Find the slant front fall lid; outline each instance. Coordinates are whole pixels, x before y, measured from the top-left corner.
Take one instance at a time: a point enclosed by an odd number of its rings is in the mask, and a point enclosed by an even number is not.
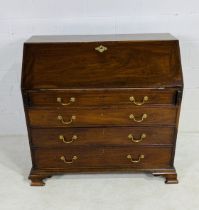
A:
[[[178,40],[168,34],[138,34],[136,35],[115,35],[69,36],[34,36],[27,41],[24,45],[22,85],[22,89],[49,89],[104,88],[149,88],[172,87],[178,87],[183,85],[179,46]]]

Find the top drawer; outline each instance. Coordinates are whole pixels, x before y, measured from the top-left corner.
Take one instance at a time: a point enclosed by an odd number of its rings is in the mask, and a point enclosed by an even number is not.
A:
[[[161,105],[175,104],[176,100],[176,89],[164,90],[135,89],[133,90],[80,90],[58,91],[51,91],[29,92],[29,106],[44,106],[67,107],[90,106],[122,105],[143,106],[152,104],[156,104]]]

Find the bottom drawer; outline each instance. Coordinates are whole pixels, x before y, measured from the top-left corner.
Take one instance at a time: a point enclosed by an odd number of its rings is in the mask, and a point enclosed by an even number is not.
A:
[[[145,169],[166,168],[170,168],[172,160],[172,147],[71,147],[64,149],[38,149],[34,151],[34,155],[35,167],[40,169],[45,168],[57,168],[64,169],[70,171],[70,169],[87,168],[115,168],[113,167],[122,168],[138,168]]]

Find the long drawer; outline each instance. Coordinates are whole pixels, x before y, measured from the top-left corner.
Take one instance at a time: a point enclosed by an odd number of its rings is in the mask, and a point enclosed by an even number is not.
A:
[[[121,146],[144,145],[172,145],[175,138],[175,129],[171,127],[120,127],[119,129],[115,127],[97,128],[69,128],[35,129],[31,129],[32,142],[33,146],[38,147],[67,147],[71,145],[79,146],[86,145],[104,145],[108,146],[109,145]]]
[[[106,126],[110,125],[113,126],[119,126],[125,125],[129,126],[134,125],[175,125],[176,119],[176,107],[160,108],[162,107],[142,107],[141,109],[138,107],[130,108],[129,106],[124,108],[114,108],[116,109],[108,108],[104,108],[82,109],[73,109],[71,108],[66,110],[62,109],[29,109],[28,113],[30,125],[34,127],[74,127],[101,126],[99,125]]]
[[[110,167],[125,168],[140,168],[144,169],[163,168],[171,168],[172,152],[172,147],[132,147],[118,148],[104,147],[71,147],[67,149],[38,149],[34,151],[35,167],[44,169],[47,168],[62,168],[68,170],[76,168],[106,168]]]
[[[164,90],[142,89],[136,89],[132,90],[128,89],[124,90],[102,90],[83,90],[51,91],[37,91],[29,92],[29,106],[44,106],[61,107],[65,107],[92,106],[115,105],[126,105],[139,106],[143,106],[153,104],[175,104],[176,100],[176,89]]]

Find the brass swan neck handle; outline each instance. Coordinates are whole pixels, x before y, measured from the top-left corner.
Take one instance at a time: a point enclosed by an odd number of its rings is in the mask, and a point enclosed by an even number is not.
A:
[[[134,121],[139,123],[143,121],[143,120],[147,118],[147,114],[145,112],[141,117],[141,119],[137,119],[134,115],[135,114],[130,114],[129,117],[130,119],[134,120]]]
[[[131,159],[129,160],[133,163],[138,163],[142,160],[140,159],[144,159],[145,156],[143,154],[139,155],[138,159],[136,160],[131,158],[133,157],[129,154],[127,155],[127,159]]]
[[[146,134],[145,133],[141,134],[141,135],[139,139],[135,139],[133,135],[131,134],[128,135],[128,138],[133,142],[138,143],[142,141],[142,140],[146,138]]]
[[[140,102],[136,102],[135,98],[133,97],[135,96],[130,96],[129,99],[131,102],[138,106],[140,106],[146,103],[148,100],[149,99],[148,96],[144,96],[142,101]]]

